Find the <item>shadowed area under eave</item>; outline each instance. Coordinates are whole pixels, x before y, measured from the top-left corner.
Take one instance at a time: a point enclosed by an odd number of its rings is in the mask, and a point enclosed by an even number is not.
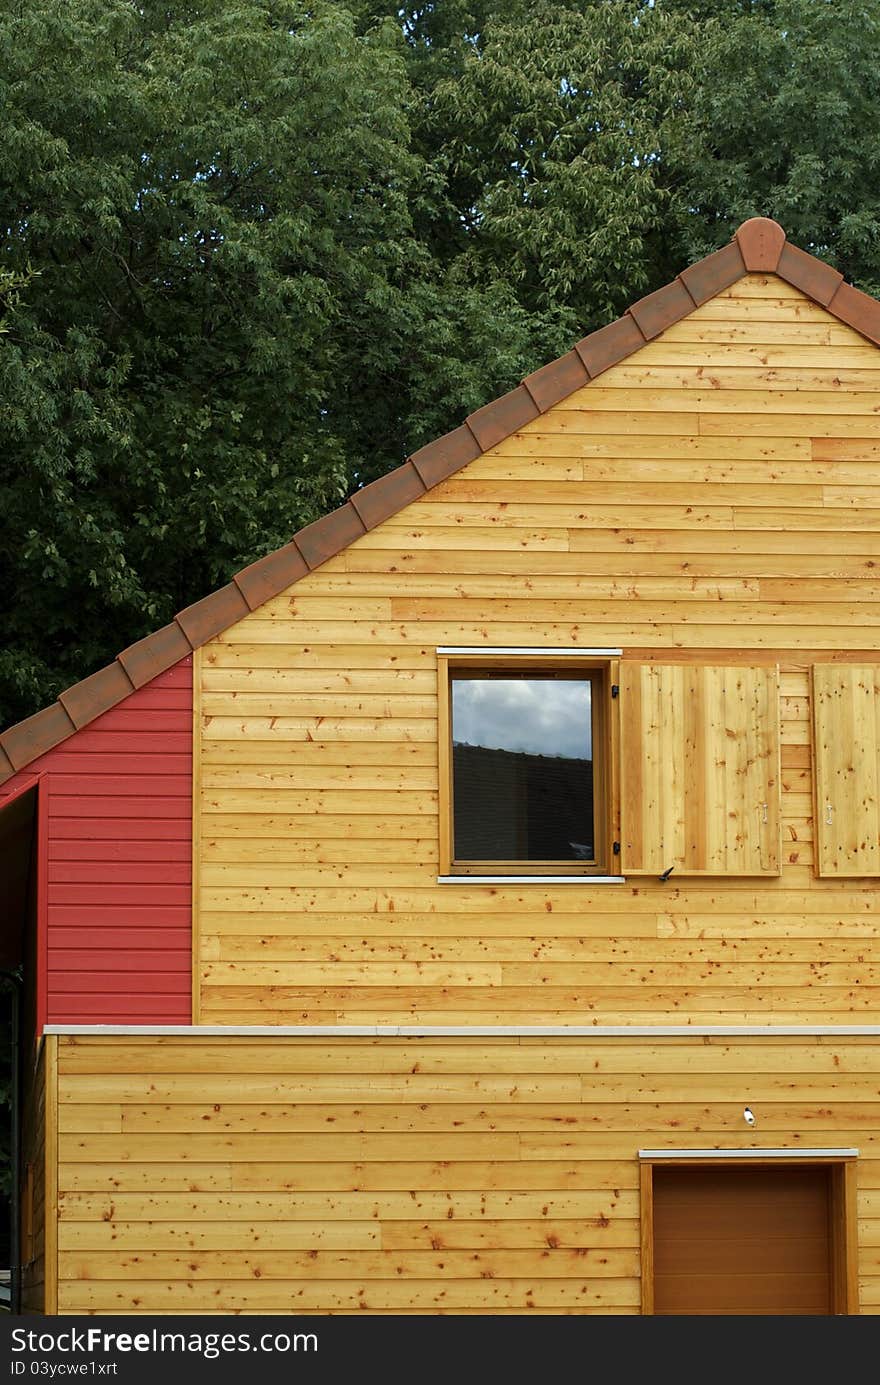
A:
[[[0,969],[13,970],[23,961],[26,930],[35,895],[36,873],[36,817],[37,789],[34,785],[0,809],[0,940]]]

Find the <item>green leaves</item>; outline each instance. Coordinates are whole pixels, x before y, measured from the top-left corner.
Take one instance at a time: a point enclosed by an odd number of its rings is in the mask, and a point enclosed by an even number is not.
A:
[[[359,35],[345,5],[256,0],[137,7],[88,0],[36,0],[22,11],[0,14],[0,213],[11,232],[0,251],[5,333],[0,342],[0,565],[7,594],[0,679],[1,720],[13,722],[227,577],[230,571],[288,540],[293,531],[339,503],[351,486],[398,463],[422,428],[406,400],[424,397],[433,425],[483,392],[473,386],[437,403],[421,341],[432,322],[461,309],[446,303],[441,276],[414,234],[410,211],[423,165],[411,148],[404,39],[398,26],[385,22]],[[494,387],[492,366],[470,367]],[[453,333],[446,333],[445,349],[461,354]],[[414,359],[426,380],[412,380]]]

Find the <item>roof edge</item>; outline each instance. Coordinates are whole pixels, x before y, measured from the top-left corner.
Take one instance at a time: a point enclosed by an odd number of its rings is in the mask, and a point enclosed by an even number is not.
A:
[[[844,281],[843,276],[821,259],[789,243],[782,227],[770,218],[754,217],[741,224],[728,244],[684,269],[676,279],[631,305],[623,317],[592,332],[561,357],[529,374],[517,387],[472,413],[459,428],[417,450],[400,466],[353,494],[342,506],[302,529],[285,545],[234,574],[229,583],[177,614],[171,623],[122,651],[113,663],[62,692],[56,702],[0,734],[0,785],[152,679],[340,552],[364,534],[628,356],[748,273],[774,273],[880,347],[880,302]]]

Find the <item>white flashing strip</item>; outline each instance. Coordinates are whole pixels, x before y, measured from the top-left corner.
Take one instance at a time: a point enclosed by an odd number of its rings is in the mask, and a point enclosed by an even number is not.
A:
[[[855,1147],[821,1148],[773,1148],[759,1149],[718,1148],[704,1149],[642,1149],[638,1151],[639,1158],[648,1160],[735,1159],[739,1160],[777,1158],[783,1159],[858,1158],[859,1150]]]
[[[512,647],[472,646],[464,647],[442,646],[436,648],[436,654],[441,655],[534,656],[567,657],[599,656],[606,657],[622,655],[622,648],[584,647],[580,648],[534,647]]]
[[[563,875],[501,875],[456,874],[437,876],[437,884],[474,885],[497,884],[536,885],[557,884],[602,885],[626,883],[626,876],[613,876],[577,874]]]
[[[230,1025],[148,1025],[53,1024],[44,1026],[43,1033],[47,1035],[226,1037],[396,1037],[601,1038],[802,1037],[880,1037],[880,1025],[768,1025],[764,1026],[706,1025],[669,1025],[513,1026],[373,1025],[248,1026]]]

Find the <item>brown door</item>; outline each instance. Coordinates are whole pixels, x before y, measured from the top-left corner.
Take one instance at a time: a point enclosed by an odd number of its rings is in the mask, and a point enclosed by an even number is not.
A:
[[[826,1315],[832,1313],[831,1174],[827,1165],[784,1167],[713,1166],[656,1166],[653,1171],[654,1308],[656,1314]]]

